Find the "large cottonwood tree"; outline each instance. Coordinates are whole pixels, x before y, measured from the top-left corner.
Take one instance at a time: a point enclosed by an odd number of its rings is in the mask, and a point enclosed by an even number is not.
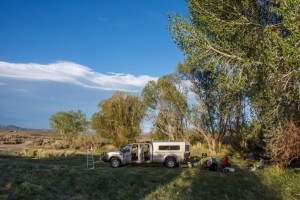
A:
[[[235,125],[236,131],[244,119],[246,112],[242,112],[248,98],[249,106],[255,111],[253,117],[260,122],[263,131],[267,139],[269,133],[274,133],[273,128],[279,129],[286,121],[291,121],[299,127],[300,123],[300,88],[299,84],[300,70],[300,0],[285,0],[279,1],[269,0],[247,0],[243,1],[231,0],[220,0],[216,1],[206,0],[187,0],[190,13],[187,17],[176,14],[170,17],[170,28],[173,38],[179,49],[185,53],[186,59],[179,69],[186,79],[191,81],[193,90],[198,97],[198,108],[209,118],[199,121],[205,125],[207,120],[216,127],[227,117],[227,127],[232,125],[232,112],[228,112],[228,106],[234,108],[234,115],[236,119]],[[199,133],[206,137],[213,132],[219,136],[222,132],[206,129],[202,124]],[[215,110],[217,104],[209,105],[217,100],[227,109],[219,108]],[[207,80],[206,85],[202,84]],[[211,119],[215,117],[216,121]]]
[[[99,112],[94,113],[91,119],[91,127],[96,130],[96,134],[98,134],[101,138],[105,139],[116,146],[120,147],[129,143],[137,140],[142,132],[141,127],[141,122],[145,115],[145,108],[142,102],[138,96],[129,93],[123,92],[117,92],[111,98],[100,102],[98,106],[99,108]]]
[[[149,115],[153,120],[153,130],[152,137],[155,139],[170,139],[174,140],[181,139],[188,140],[190,136],[188,129],[189,128],[185,117],[188,111],[187,97],[187,93],[184,89],[185,87],[178,75],[174,74],[170,74],[159,78],[157,82],[155,81],[149,81],[146,85],[142,92],[143,100],[145,105],[149,111]]]
[[[54,132],[62,138],[65,142],[65,143],[70,145],[74,139],[78,136],[78,134],[86,130],[88,123],[85,114],[80,110],[76,111],[60,112],[58,112],[50,117],[49,122],[50,126],[54,131]]]

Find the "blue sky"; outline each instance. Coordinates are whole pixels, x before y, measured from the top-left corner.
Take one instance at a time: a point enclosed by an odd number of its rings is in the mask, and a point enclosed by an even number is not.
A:
[[[101,101],[110,97],[118,90],[133,92],[139,94],[147,82],[174,71],[178,62],[183,62],[184,56],[176,47],[167,28],[168,22],[167,12],[187,13],[187,8],[184,0],[173,1],[169,0],[126,0],[107,1],[101,0],[45,0],[41,1],[31,0],[0,0],[0,124],[11,124],[27,128],[48,128],[49,117],[59,111],[82,110],[89,119],[93,113],[98,111],[97,105]]]

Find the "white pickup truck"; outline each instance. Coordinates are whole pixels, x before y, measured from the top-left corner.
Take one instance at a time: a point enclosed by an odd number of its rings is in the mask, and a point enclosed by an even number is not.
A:
[[[119,168],[122,164],[143,163],[164,163],[167,167],[171,168],[175,167],[179,163],[185,163],[190,154],[190,143],[183,141],[170,141],[160,140],[162,141],[142,142],[132,143],[119,150],[114,150],[105,152],[101,154],[100,160],[105,162],[109,162],[112,168]]]

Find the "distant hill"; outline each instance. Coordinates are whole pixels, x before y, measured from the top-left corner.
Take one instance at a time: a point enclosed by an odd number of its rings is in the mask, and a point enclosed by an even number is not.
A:
[[[24,128],[13,125],[0,125],[0,130],[16,131],[48,131],[50,130],[42,129],[38,129]]]
[[[22,128],[17,126],[11,125],[0,125],[0,130],[27,130],[29,129]]]

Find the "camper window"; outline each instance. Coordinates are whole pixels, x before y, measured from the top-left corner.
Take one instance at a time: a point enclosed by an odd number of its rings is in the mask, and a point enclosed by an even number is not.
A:
[[[159,150],[180,150],[180,146],[178,145],[161,145],[160,147],[159,145]]]

